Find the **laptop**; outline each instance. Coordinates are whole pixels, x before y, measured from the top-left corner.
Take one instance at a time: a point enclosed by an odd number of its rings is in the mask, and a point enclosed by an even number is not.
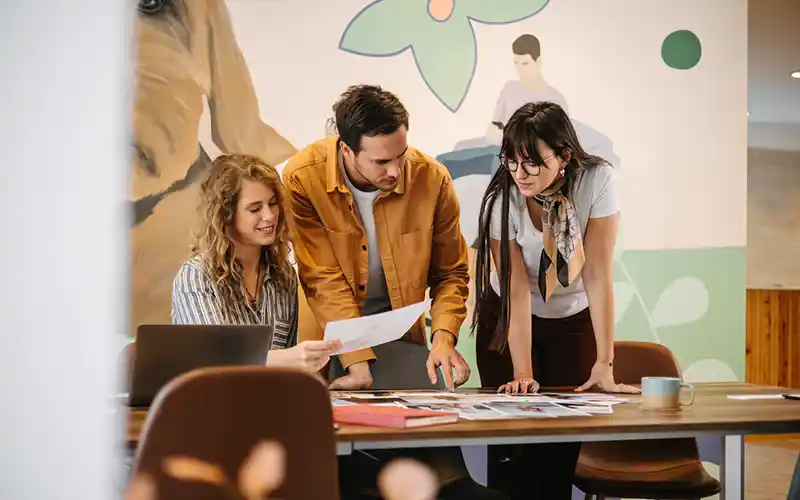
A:
[[[149,407],[162,387],[178,376],[198,368],[217,366],[264,366],[273,336],[273,327],[262,325],[142,325],[138,327],[135,345],[135,353],[131,372],[128,400],[129,407]]]

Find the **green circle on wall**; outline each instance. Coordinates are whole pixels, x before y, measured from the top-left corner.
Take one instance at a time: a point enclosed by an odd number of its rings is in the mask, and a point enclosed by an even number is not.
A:
[[[663,40],[661,51],[662,58],[665,63],[672,68],[682,70],[689,69],[697,65],[701,58],[702,50],[700,39],[692,31],[686,30],[679,30],[671,33]]]

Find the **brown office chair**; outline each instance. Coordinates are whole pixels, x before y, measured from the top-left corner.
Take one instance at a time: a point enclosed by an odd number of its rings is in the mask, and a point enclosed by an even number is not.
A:
[[[199,460],[220,467],[235,488],[239,477],[240,469],[257,444],[265,441],[279,443],[285,451],[285,474],[281,487],[272,495],[276,498],[304,500],[339,500],[338,474],[331,406],[327,388],[313,377],[297,371],[260,367],[217,367],[196,370],[176,378],[163,388],[152,405],[142,431],[132,477],[146,476],[154,479],[157,489],[157,499],[182,500],[220,500],[232,497],[226,488],[197,481],[179,480],[165,471],[165,458],[179,456]]]
[[[722,488],[720,483],[706,472],[700,460],[696,440],[691,438],[604,442],[584,442],[581,447],[581,452],[575,474],[575,485],[585,493],[588,500],[594,497],[599,500],[609,497],[625,498],[674,499],[689,499],[704,498],[720,492]],[[639,384],[643,376],[681,377],[680,369],[671,351],[663,345],[643,342],[615,342],[614,381],[627,384]]]

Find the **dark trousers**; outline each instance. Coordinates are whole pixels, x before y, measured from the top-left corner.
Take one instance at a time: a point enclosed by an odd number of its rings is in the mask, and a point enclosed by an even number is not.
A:
[[[377,486],[377,478],[381,469],[393,460],[401,458],[411,458],[431,467],[437,478],[440,486],[436,499],[441,500],[509,500],[506,495],[483,486],[473,480],[470,476],[459,447],[447,447],[445,448],[427,448],[354,451],[352,455],[339,457],[339,476],[341,496],[342,500],[373,500],[381,498]]]
[[[553,500],[570,499],[575,468],[580,451],[580,443],[559,443],[504,446],[490,446],[488,452],[488,487],[507,493],[511,499],[536,499]],[[596,358],[596,347],[590,314],[588,308],[568,318],[549,319],[532,316],[532,356],[534,377],[542,387],[579,386],[587,381]],[[496,387],[513,380],[513,365],[508,346],[502,354],[489,349],[493,334],[497,326],[500,307],[500,299],[490,287],[481,309],[484,313],[477,328],[476,343],[477,361],[482,387]]]

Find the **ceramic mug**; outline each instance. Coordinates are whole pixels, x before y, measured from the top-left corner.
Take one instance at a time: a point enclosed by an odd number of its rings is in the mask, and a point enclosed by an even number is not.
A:
[[[682,407],[691,405],[694,401],[694,387],[690,384],[684,384],[680,378],[666,377],[643,377],[641,381],[641,408],[651,410],[660,410],[671,411],[680,410]],[[680,401],[680,394],[682,388],[688,388],[690,395],[688,402],[684,402]]]

